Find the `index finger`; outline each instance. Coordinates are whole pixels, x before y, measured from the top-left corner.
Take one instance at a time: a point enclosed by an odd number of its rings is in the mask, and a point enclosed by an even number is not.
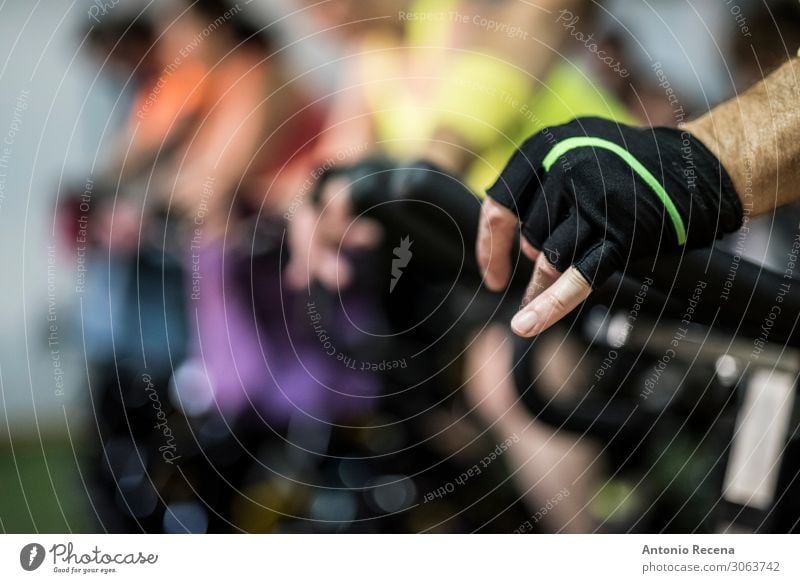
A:
[[[573,265],[548,288],[516,314],[512,320],[511,325],[515,333],[524,337],[530,337],[539,334],[557,322],[569,313],[589,296],[592,290],[591,285]]]
[[[511,276],[511,254],[515,241],[518,236],[518,220],[515,214],[510,210],[488,197],[482,205],[476,248],[477,260],[486,286],[493,291],[501,291],[508,283]]]

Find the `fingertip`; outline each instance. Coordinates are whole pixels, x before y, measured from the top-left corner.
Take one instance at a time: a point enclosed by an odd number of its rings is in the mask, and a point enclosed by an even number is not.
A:
[[[522,337],[530,337],[536,334],[540,320],[539,315],[533,309],[529,308],[517,313],[511,321],[511,328],[514,333]]]
[[[591,294],[592,288],[581,273],[574,266],[571,267],[540,295],[533,300],[524,310],[538,315],[536,321],[527,332],[526,336],[530,336],[540,334],[558,322],[571,312]]]

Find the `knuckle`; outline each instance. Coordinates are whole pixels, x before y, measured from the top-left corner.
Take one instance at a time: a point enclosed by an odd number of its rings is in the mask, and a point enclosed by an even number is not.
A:
[[[568,307],[567,304],[561,296],[560,294],[554,292],[548,295],[546,299],[548,304],[551,311],[559,313],[567,311]]]
[[[573,268],[568,270],[566,274],[569,282],[574,288],[584,290],[591,289],[591,285],[581,273],[577,269]]]

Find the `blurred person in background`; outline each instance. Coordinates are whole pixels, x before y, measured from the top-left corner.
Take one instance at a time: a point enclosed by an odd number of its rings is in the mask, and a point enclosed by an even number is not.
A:
[[[99,257],[91,271],[94,330],[90,335],[96,414],[102,445],[93,462],[99,469],[95,493],[102,523],[113,530],[177,531],[408,530],[392,514],[411,503],[412,488],[393,452],[403,434],[371,417],[379,358],[355,327],[382,325],[369,282],[340,295],[316,289],[311,303],[306,292],[285,288],[281,274],[287,255],[281,239],[293,206],[319,165],[307,156],[322,120],[318,108],[273,53],[264,32],[257,29],[237,4],[210,1],[170,4],[157,14],[157,39],[147,55],[157,59],[156,75],[142,77],[114,161],[102,183],[108,186],[94,234]],[[371,365],[358,371],[341,355],[358,355]],[[114,299],[115,309],[102,310],[104,294]],[[333,337],[339,355],[327,351]],[[125,34],[115,46],[127,50]]]
[[[154,41],[138,62],[126,61],[138,86],[114,159],[101,181],[105,197],[94,206],[91,237],[95,242],[86,293],[93,308],[87,322],[87,347],[94,365],[91,378],[102,449],[95,455],[101,486],[95,491],[103,525],[114,530],[197,531],[267,527],[240,518],[241,528],[231,518],[245,471],[254,463],[264,440],[276,439],[283,448],[292,414],[334,419],[349,409],[362,409],[375,382],[363,375],[351,380],[327,358],[304,358],[315,333],[294,304],[303,299],[282,294],[280,280],[282,219],[279,214],[296,187],[306,148],[313,143],[320,114],[298,84],[292,84],[279,58],[272,56],[268,36],[253,25],[239,4],[210,1],[165,4],[154,17]],[[117,26],[110,54],[136,52],[141,37],[126,34],[126,26]],[[279,500],[269,499],[263,508],[273,517]],[[181,472],[176,472],[175,461],[181,457]],[[354,397],[335,393],[350,390]]]
[[[100,447],[92,459],[95,487],[92,493],[102,527],[118,531],[166,529],[163,506],[169,497],[162,491],[173,472],[167,462],[176,456],[177,418],[165,388],[173,370],[188,354],[190,343],[185,261],[189,243],[187,226],[169,218],[167,178],[176,179],[183,160],[196,159],[216,146],[195,139],[230,79],[212,78],[210,72],[231,41],[230,33],[210,34],[228,21],[228,17],[212,25],[221,14],[210,17],[215,7],[174,2],[161,7],[157,14],[137,15],[134,25],[152,27],[151,41],[138,61],[129,62],[129,81],[135,82],[135,93],[111,160],[98,182],[90,225],[91,257],[87,273],[87,302],[91,307],[85,319],[87,350],[93,365],[90,377]],[[140,39],[128,35],[127,21],[115,27],[119,34],[111,47],[111,56],[129,53]],[[232,145],[246,153],[248,136]],[[244,99],[258,99],[261,92],[252,93],[254,80]],[[241,108],[229,112],[238,117]]]

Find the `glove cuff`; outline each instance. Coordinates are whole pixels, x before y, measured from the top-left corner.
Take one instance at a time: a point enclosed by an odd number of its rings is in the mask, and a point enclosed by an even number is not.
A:
[[[674,160],[671,170],[676,180],[680,180],[692,196],[679,206],[687,226],[687,248],[703,247],[709,244],[709,226],[714,225],[714,238],[719,239],[725,234],[734,232],[741,227],[744,215],[739,196],[729,174],[720,160],[706,146],[703,142],[688,131],[672,128],[657,128],[658,133],[669,134],[669,140],[658,140],[663,144],[669,144],[669,159]]]

